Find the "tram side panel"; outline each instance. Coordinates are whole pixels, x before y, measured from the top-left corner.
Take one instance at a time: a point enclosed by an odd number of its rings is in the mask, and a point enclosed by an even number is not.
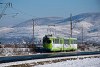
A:
[[[43,38],[43,46],[45,50],[52,51],[65,51],[76,50],[77,48],[76,39],[74,38],[70,38],[66,39],[62,38]]]

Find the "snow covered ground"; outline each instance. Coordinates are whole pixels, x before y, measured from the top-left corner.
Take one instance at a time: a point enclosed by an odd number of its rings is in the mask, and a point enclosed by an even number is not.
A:
[[[1,67],[5,67],[9,66],[14,67],[12,66],[17,67],[100,67],[100,54],[96,55],[91,55],[81,56],[77,56],[63,57],[53,58],[39,59],[33,60],[19,61],[15,62],[5,63],[0,64]]]
[[[85,58],[87,59],[84,59],[80,60],[82,59],[73,60],[69,60],[61,62],[49,64],[42,65],[34,66],[37,67],[100,67],[100,58]]]
[[[23,55],[29,55],[33,53],[32,49],[33,51],[33,48],[0,48],[0,56],[10,56]]]

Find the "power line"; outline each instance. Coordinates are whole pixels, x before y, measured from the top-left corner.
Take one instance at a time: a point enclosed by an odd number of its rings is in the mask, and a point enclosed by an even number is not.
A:
[[[27,16],[32,17],[34,17],[35,19],[36,16],[31,15],[25,12],[14,7],[11,9],[18,11],[18,13],[20,13]]]
[[[1,4],[5,4],[4,8],[3,9],[0,14],[0,19],[1,19],[5,12],[8,7],[12,7],[12,3],[0,3]]]

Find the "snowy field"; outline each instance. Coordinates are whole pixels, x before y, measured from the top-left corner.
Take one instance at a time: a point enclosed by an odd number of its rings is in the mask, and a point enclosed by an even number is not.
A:
[[[34,66],[37,67],[100,67],[100,58],[87,58],[85,59],[81,59],[73,60],[69,60],[61,62],[49,64],[42,65]]]
[[[96,55],[91,55],[81,56],[77,56],[63,57],[51,58],[41,59],[31,60],[19,61],[15,62],[3,63],[0,64],[0,67],[100,67],[100,54]]]
[[[34,52],[32,50],[34,49],[32,48],[0,48],[0,57],[5,56],[12,56],[25,55],[30,55]]]

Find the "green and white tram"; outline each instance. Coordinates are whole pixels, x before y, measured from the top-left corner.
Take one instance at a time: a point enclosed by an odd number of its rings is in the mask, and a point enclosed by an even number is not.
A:
[[[77,39],[75,38],[65,38],[67,39],[64,38],[54,37],[51,35],[45,35],[43,38],[43,48],[48,51],[66,51],[77,50]]]

